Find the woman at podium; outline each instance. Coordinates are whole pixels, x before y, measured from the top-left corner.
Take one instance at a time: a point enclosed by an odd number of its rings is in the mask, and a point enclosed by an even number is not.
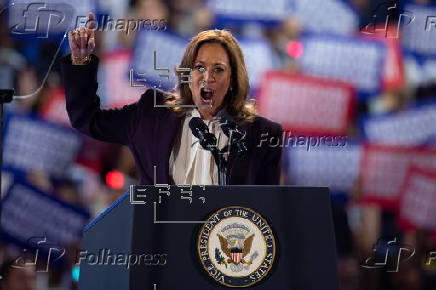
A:
[[[239,185],[272,185],[279,184],[282,147],[277,142],[282,139],[282,129],[280,125],[255,114],[254,106],[248,101],[249,83],[243,55],[237,41],[228,30],[214,30],[202,31],[192,38],[187,46],[179,67],[190,71],[188,78],[185,72],[176,75],[178,80],[175,92],[166,92],[155,89],[147,89],[137,102],[118,109],[100,110],[100,100],[96,93],[97,89],[97,74],[99,58],[93,54],[95,46],[94,31],[88,26],[68,32],[71,54],[61,60],[61,67],[65,89],[67,110],[72,126],[83,133],[101,141],[118,143],[128,146],[133,153],[140,178],[140,184],[185,184],[208,185],[221,184],[219,164],[227,168],[225,176],[226,184]],[[95,16],[90,12],[88,22],[91,26]]]

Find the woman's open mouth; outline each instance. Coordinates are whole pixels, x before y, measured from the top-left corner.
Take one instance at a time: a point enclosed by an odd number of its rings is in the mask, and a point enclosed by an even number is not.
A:
[[[210,88],[201,88],[200,91],[201,98],[203,102],[207,103],[211,103],[214,93],[214,89]]]

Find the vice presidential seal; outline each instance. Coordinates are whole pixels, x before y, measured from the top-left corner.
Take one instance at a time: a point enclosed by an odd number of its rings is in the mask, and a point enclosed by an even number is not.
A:
[[[248,208],[238,207],[228,207],[219,210],[210,216],[206,223],[202,227],[198,237],[197,246],[199,258],[202,265],[210,277],[222,284],[231,287],[246,287],[254,284],[265,278],[273,265],[276,253],[276,245],[274,236],[271,228],[265,219],[259,214]]]

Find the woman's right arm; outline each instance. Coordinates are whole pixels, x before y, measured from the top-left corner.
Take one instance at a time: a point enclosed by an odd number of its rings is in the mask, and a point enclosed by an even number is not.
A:
[[[83,133],[101,141],[117,143],[125,145],[129,144],[130,138],[134,133],[139,120],[141,103],[145,96],[144,94],[139,102],[125,106],[120,109],[100,110],[100,99],[97,95],[97,73],[99,60],[95,55],[91,55],[95,48],[94,31],[92,26],[95,19],[93,14],[89,12],[89,16],[88,26],[69,32],[68,36],[71,54],[61,60],[61,70],[64,84],[66,99],[66,107],[72,126]]]
[[[98,85],[97,81],[98,59],[95,55],[91,55],[90,63],[83,65],[72,65],[69,55],[61,60],[61,68],[65,91],[66,101],[66,107],[72,127],[89,136],[102,141],[122,144],[127,145],[136,130],[144,100],[146,97],[145,93],[138,102],[123,107],[119,109],[114,109],[104,110],[100,109],[100,99],[96,93]]]

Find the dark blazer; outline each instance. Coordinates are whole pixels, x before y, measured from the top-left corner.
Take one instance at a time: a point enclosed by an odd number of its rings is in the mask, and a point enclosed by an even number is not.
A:
[[[128,146],[133,153],[140,178],[140,184],[171,184],[169,173],[169,159],[173,145],[183,121],[183,117],[178,116],[167,108],[161,107],[154,107],[154,94],[153,89],[147,89],[137,102],[118,109],[100,110],[100,100],[96,93],[98,85],[97,81],[98,59],[94,54],[89,65],[71,65],[70,55],[61,60],[61,68],[65,90],[67,110],[72,126],[83,133],[101,141],[117,143]],[[268,138],[282,138],[282,129],[280,125],[257,115],[254,121],[241,124],[240,128],[246,132],[247,148],[247,155],[237,159],[234,153],[229,155],[229,164],[232,168],[229,179],[229,184],[236,185],[279,185],[281,161],[281,146],[269,146],[266,141],[260,142]],[[158,102],[164,98],[162,92],[157,91]],[[154,165],[156,165],[156,181],[154,177]]]

